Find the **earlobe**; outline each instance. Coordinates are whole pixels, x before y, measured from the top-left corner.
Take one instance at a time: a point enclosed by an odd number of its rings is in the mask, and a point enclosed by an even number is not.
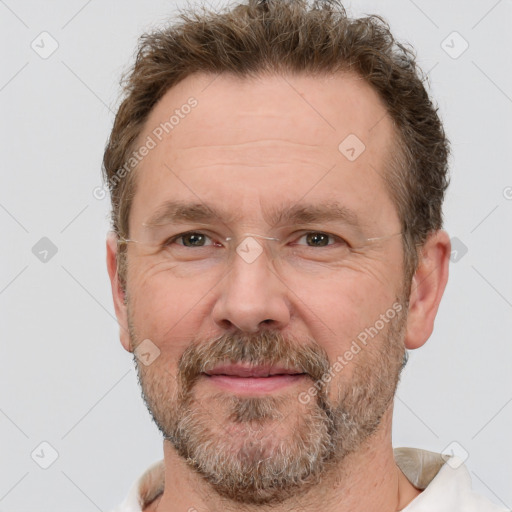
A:
[[[441,299],[447,283],[449,270],[449,260],[451,249],[451,244],[448,234],[443,230],[438,230],[430,234],[421,249],[419,256],[418,266],[413,278],[411,287],[405,344],[407,349],[415,349],[421,347],[428,339],[432,333],[435,319]]]
[[[131,352],[130,340],[128,326],[128,322],[127,307],[125,303],[125,293],[122,288],[119,279],[117,258],[118,256],[118,237],[114,232],[110,232],[107,237],[106,246],[106,256],[107,268],[110,280],[114,305],[116,315],[120,329],[120,342],[127,351]]]

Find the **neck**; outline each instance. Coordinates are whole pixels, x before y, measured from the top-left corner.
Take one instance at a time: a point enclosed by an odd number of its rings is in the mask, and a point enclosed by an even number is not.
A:
[[[297,497],[276,505],[246,505],[228,501],[215,493],[214,489],[179,456],[169,442],[164,441],[165,487],[163,494],[153,502],[147,511],[154,510],[162,512],[253,512],[264,510],[268,512],[283,512],[292,509],[308,512],[318,511],[318,504],[321,503],[323,512],[365,512],[369,510],[378,510],[382,512],[395,512],[403,509],[421,492],[410,483],[395,463],[391,441],[392,404],[384,416],[377,432],[356,452],[345,457],[341,463],[341,467],[336,467],[322,479],[321,483]]]

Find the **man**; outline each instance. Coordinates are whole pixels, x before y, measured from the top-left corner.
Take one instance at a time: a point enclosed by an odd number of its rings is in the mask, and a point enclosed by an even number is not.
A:
[[[119,511],[338,511],[489,511],[503,510],[473,493],[466,468],[439,454],[408,448],[393,450],[391,440],[393,397],[409,350],[422,346],[429,337],[448,276],[450,241],[442,226],[441,207],[447,183],[448,144],[439,118],[417,73],[413,55],[393,39],[385,22],[378,17],[350,20],[337,2],[308,5],[306,1],[250,1],[225,12],[182,15],[182,23],[143,38],[104,156],[105,175],[111,190],[113,231],[107,242],[107,261],[123,348],[133,352],[145,401],[164,438],[164,460],[148,469],[134,486]]]

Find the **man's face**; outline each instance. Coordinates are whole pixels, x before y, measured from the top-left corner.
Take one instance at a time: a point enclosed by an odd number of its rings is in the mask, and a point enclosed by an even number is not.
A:
[[[169,91],[154,108],[139,139],[142,146],[151,137],[156,143],[137,168],[137,186],[130,217],[128,250],[127,301],[131,349],[148,339],[157,357],[150,365],[137,361],[144,396],[156,423],[181,456],[221,494],[246,503],[274,503],[313,485],[378,428],[382,415],[391,408],[404,352],[405,304],[400,223],[382,177],[393,139],[391,124],[375,92],[362,80],[346,74],[320,78],[291,76],[242,81],[226,76],[191,76]],[[182,220],[163,218],[155,225],[151,222],[169,201],[195,205]],[[241,368],[259,366],[297,373],[293,376],[241,376]],[[157,129],[179,109],[181,115],[169,134]],[[318,216],[319,211],[335,204],[343,215],[331,218]],[[223,214],[199,217],[199,206]],[[198,104],[192,109],[182,107],[192,95]],[[239,367],[219,369],[219,365],[235,363]],[[173,239],[186,231],[189,236]]]

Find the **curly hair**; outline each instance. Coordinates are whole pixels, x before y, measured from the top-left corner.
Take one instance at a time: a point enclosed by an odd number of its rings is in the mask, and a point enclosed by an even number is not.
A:
[[[429,233],[442,228],[442,205],[448,182],[448,167],[449,145],[440,119],[423,83],[429,80],[418,67],[413,49],[395,40],[386,21],[378,15],[350,19],[339,0],[315,0],[312,5],[308,0],[248,0],[222,12],[184,10],[179,13],[180,21],[165,28],[141,36],[135,62],[121,82],[124,98],[119,107],[103,157],[103,174],[110,190],[112,205],[112,228],[119,236],[128,238],[128,220],[135,189],[135,172],[126,172],[126,166],[149,113],[167,91],[193,73],[229,74],[243,78],[256,77],[266,73],[283,74],[287,73],[324,74],[347,71],[357,73],[376,91],[383,102],[394,127],[394,149],[387,163],[384,178],[388,190],[397,208],[402,230],[405,282],[410,284],[418,263],[418,249],[425,241]],[[121,261],[119,275],[124,288],[125,268]]]

